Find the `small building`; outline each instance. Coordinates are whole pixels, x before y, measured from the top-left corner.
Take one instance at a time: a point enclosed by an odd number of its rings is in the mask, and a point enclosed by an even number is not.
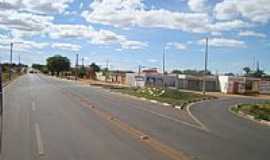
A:
[[[132,73],[127,73],[126,76],[127,81],[127,85],[133,87],[145,87],[145,76],[144,74]]]
[[[219,76],[219,80],[220,88],[221,92],[225,93],[234,94],[244,94],[259,93],[259,85],[260,79],[258,78],[248,77],[244,77],[226,76]]]
[[[96,79],[99,81],[105,81],[106,79],[106,77],[102,71],[100,72],[95,72],[96,76]]]
[[[260,81],[259,82],[259,93],[262,94],[270,94],[270,81],[268,80],[262,80]]]
[[[127,83],[127,79],[126,75],[129,73],[134,73],[131,71],[124,71],[117,70],[113,71],[110,71],[108,77],[107,75],[106,81],[117,84],[120,84],[127,85],[128,81]]]
[[[202,91],[203,89],[204,77],[202,76],[195,76],[191,75],[179,74],[178,77],[177,88],[180,89],[193,90],[198,91]],[[206,76],[205,79],[205,90],[209,92],[219,91],[219,87],[218,80],[217,76]]]

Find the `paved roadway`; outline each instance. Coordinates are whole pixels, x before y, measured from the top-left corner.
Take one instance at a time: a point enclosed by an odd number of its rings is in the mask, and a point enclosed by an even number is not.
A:
[[[29,74],[19,78],[6,87],[4,101],[4,132],[3,151],[1,157],[4,160],[93,160],[155,160],[178,159],[227,160],[263,160],[270,156],[269,148],[270,144],[270,127],[261,126],[253,122],[235,116],[228,112],[228,107],[239,102],[253,102],[257,100],[234,98],[226,98],[198,104],[191,108],[192,113],[207,127],[209,131],[202,130],[190,120],[184,121],[176,111],[172,109],[111,93],[103,89],[60,80],[50,77],[34,74]],[[144,140],[143,134],[148,135],[148,139]]]

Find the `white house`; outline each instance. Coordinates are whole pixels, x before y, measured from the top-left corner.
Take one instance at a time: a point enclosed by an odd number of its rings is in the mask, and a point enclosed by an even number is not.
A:
[[[239,94],[257,93],[259,93],[259,85],[260,79],[256,78],[248,77],[227,76],[219,76],[218,78],[219,80],[220,90],[222,93]]]

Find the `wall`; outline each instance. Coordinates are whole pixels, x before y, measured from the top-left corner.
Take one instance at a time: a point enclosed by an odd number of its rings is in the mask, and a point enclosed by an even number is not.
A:
[[[270,94],[270,81],[265,81],[263,80],[259,82],[259,90],[260,94]]]

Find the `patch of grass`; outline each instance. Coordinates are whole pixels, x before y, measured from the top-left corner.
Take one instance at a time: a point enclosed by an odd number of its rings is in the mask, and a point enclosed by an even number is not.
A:
[[[233,111],[238,112],[240,111],[244,113],[244,114],[248,114],[254,116],[255,119],[262,120],[270,121],[270,102],[264,102],[266,103],[256,104],[241,104],[236,107],[233,107]]]
[[[156,100],[160,102],[163,102],[168,103],[174,105],[180,105],[188,103],[195,101],[198,101],[204,99],[212,98],[213,97],[201,95],[188,92],[182,92],[177,90],[171,89],[166,89],[166,90],[159,88],[143,88],[145,89],[137,88],[112,88],[112,90],[113,90],[127,94],[139,97],[143,97],[147,99]]]

